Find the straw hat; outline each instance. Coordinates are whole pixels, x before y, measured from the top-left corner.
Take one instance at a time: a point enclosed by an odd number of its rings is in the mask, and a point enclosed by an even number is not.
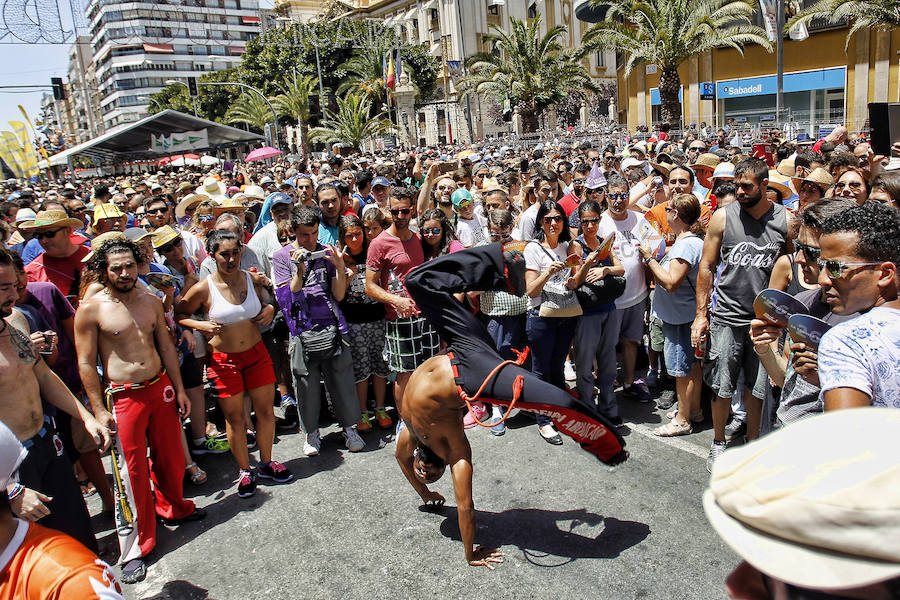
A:
[[[694,163],[689,166],[696,171],[698,169],[708,169],[711,173],[722,160],[714,153],[704,153],[699,155]]]
[[[186,215],[186,211],[191,207],[203,202],[211,199],[208,195],[201,193],[193,193],[185,196],[178,204],[175,209],[175,214],[177,219],[183,219]]]
[[[217,216],[226,212],[235,212],[239,211],[244,212],[246,211],[246,207],[243,202],[243,197],[246,194],[241,194],[231,198],[227,198],[219,205],[213,207],[212,210],[213,214]]]
[[[242,193],[248,197],[260,200],[264,200],[267,195],[265,191],[261,186],[255,185],[247,185]]]
[[[86,262],[94,255],[94,251],[99,248],[105,243],[112,240],[127,239],[123,232],[116,231],[110,231],[94,237],[91,241],[91,251],[82,258],[82,262]]]
[[[786,200],[795,194],[789,185],[790,178],[784,176],[779,173],[776,170],[770,169],[768,173],[768,188],[778,190],[782,196],[782,200]]]
[[[214,201],[221,203],[225,199],[226,185],[217,179],[216,177],[212,176],[205,178],[202,185],[196,188],[195,193],[207,196]]]
[[[792,177],[793,182],[798,191],[804,181],[812,182],[820,187],[824,193],[834,184],[834,179],[827,170],[821,167],[817,167],[804,178],[796,177]]]
[[[26,222],[19,225],[20,228],[29,230],[56,227],[67,227],[75,229],[80,229],[84,226],[80,220],[68,217],[64,210],[56,209],[54,210],[47,210],[38,212],[34,220],[30,222]]]
[[[674,167],[675,165],[665,162],[661,162],[659,163],[651,161],[649,163],[652,169],[656,170],[663,174],[667,179],[670,172]]]
[[[156,229],[153,233],[153,247],[156,249],[181,236],[175,229],[168,225],[166,225]]]
[[[118,207],[115,203],[104,203],[95,205],[92,222],[96,223],[101,220],[106,219],[118,219],[126,216]]]
[[[782,175],[793,178],[796,173],[794,160],[792,158],[788,158],[781,161],[778,165],[776,170]]]

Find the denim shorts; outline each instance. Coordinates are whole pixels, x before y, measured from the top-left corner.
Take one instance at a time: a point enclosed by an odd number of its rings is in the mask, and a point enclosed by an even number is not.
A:
[[[757,377],[760,364],[749,337],[749,326],[729,326],[713,323],[709,329],[709,361],[704,373],[708,383],[718,397],[729,399],[739,392],[737,388],[739,377],[743,372],[745,389],[751,390],[756,398],[764,397],[764,389]]]
[[[694,355],[694,349],[691,344],[691,323],[675,325],[662,322],[663,349],[667,373],[674,377],[680,377],[688,375],[696,359]]]

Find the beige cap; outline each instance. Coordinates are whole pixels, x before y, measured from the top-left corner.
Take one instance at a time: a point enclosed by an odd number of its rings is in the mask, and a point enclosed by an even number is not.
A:
[[[835,411],[801,420],[746,445],[728,450],[715,461],[709,485],[703,497],[704,511],[715,530],[732,549],[753,566],[772,577],[797,586],[822,589],[845,589],[871,584],[900,576],[900,463],[897,458],[900,447],[900,411],[891,408],[869,407]]]
[[[127,239],[123,232],[117,231],[111,231],[98,235],[91,240],[91,251],[82,258],[82,262],[87,262],[93,255],[95,250],[100,248],[105,243],[112,240],[122,240]]]

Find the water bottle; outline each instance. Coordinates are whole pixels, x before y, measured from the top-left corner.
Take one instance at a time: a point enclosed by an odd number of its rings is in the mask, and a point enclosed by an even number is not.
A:
[[[388,278],[388,291],[395,295],[403,297],[409,297],[409,296],[402,282],[393,269],[390,268]]]

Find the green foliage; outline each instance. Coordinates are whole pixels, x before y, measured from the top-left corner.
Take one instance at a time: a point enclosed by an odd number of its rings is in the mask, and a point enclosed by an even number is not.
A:
[[[267,123],[271,123],[273,118],[272,112],[264,99],[254,92],[246,92],[230,105],[224,117],[225,121],[230,124],[238,123],[247,125],[259,132],[263,132]]]
[[[495,25],[490,26],[492,31],[484,36],[484,42],[491,47],[492,52],[481,52],[466,58],[468,74],[456,83],[460,94],[471,92],[492,96],[501,102],[507,97],[522,117],[525,133],[536,132],[538,114],[562,100],[570,89],[579,95],[594,89],[595,85],[581,60],[586,56],[582,48],[570,49],[564,46],[565,27],[560,25],[550,28],[545,35],[540,36],[540,14],[530,24],[510,17],[510,33]]]
[[[286,117],[291,121],[290,125],[300,124],[304,153],[308,155],[308,125],[311,117],[310,98],[316,95],[317,85],[316,78],[306,75],[293,77],[282,83],[281,88],[282,92],[277,96],[271,99],[272,104],[279,116]]]
[[[846,39],[845,50],[855,32],[865,29],[878,29],[887,30],[900,27],[900,2],[896,0],[821,0],[809,8],[788,21],[785,26],[785,33],[798,24],[808,25],[813,19],[823,19],[834,25],[846,19],[852,24]]]
[[[328,143],[346,143],[358,150],[363,141],[389,133],[394,127],[383,112],[370,118],[371,102],[364,94],[351,92],[344,97],[336,98],[337,106],[337,112],[328,114],[321,127],[314,128],[309,131],[309,139],[322,141]]]
[[[630,73],[636,66],[646,63],[657,63],[661,72],[660,90],[663,118],[676,124],[681,118],[677,94],[681,84],[676,68],[690,58],[715,48],[732,47],[742,54],[744,44],[756,43],[771,51],[772,46],[762,28],[752,25],[750,20],[757,9],[757,0],[601,0],[592,0],[595,5],[605,4],[609,7],[604,21],[591,27],[582,39],[586,47],[599,50],[612,49],[626,55],[625,74]]]
[[[240,88],[236,86],[207,86],[199,85],[198,89],[197,108],[199,117],[218,122],[226,122],[224,117],[228,107],[235,102],[240,95]],[[150,97],[148,112],[153,114],[169,108],[193,115],[193,102],[189,96],[187,87],[180,84],[172,84]],[[197,79],[199,83],[208,82],[217,82],[236,81],[238,76],[236,68],[207,73]]]

